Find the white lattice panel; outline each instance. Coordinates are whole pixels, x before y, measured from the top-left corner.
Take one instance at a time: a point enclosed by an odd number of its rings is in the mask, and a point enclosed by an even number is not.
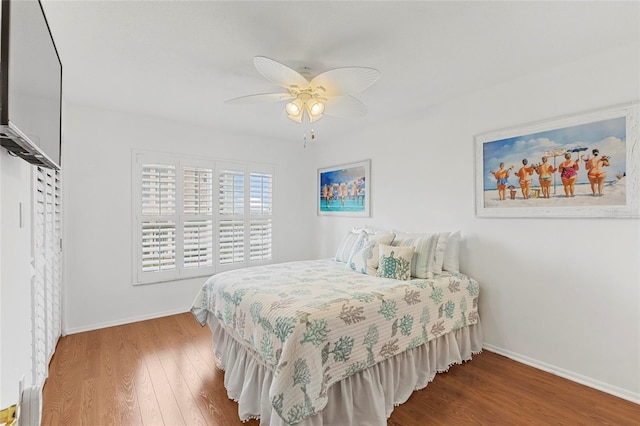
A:
[[[32,248],[33,264],[35,273],[32,284],[33,310],[33,366],[35,385],[42,386],[47,376],[49,362],[52,356],[61,333],[61,255],[60,244],[62,232],[61,226],[61,200],[60,173],[55,171],[38,167],[34,168],[33,203],[32,207],[33,217],[33,235]]]

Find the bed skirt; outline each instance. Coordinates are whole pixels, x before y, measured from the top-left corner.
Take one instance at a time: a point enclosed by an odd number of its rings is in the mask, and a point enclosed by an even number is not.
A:
[[[407,401],[413,391],[426,387],[434,378],[437,373],[447,371],[451,365],[458,364],[471,359],[472,355],[481,352],[483,339],[480,321],[474,325],[468,326],[442,336],[416,348],[403,352],[332,385],[327,391],[328,403],[322,411],[298,423],[299,426],[355,425],[384,426],[395,407]],[[243,422],[258,417],[262,426],[286,426],[286,422],[279,416],[272,406],[269,395],[273,372],[226,332],[214,315],[209,315],[208,321],[213,337],[214,351],[225,373],[224,382],[229,398],[237,402],[239,417]]]

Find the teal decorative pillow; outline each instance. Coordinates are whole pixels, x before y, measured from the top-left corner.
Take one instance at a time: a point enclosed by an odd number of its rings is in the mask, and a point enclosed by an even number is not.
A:
[[[411,280],[411,266],[413,255],[415,250],[413,246],[397,246],[379,245],[379,264],[376,276],[386,278],[391,278],[401,280]]]
[[[378,249],[379,244],[391,244],[395,235],[394,233],[378,234],[370,234],[363,231],[354,245],[347,264],[349,268],[361,273],[366,274],[375,275],[378,267],[379,254]]]

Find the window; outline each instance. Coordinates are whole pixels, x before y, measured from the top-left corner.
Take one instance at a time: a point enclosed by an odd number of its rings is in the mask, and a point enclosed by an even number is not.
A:
[[[272,227],[271,223],[272,209],[273,179],[272,173],[246,171],[242,169],[232,169],[224,168],[219,171],[219,226],[218,224],[220,264],[243,264],[247,258],[250,263],[270,260],[272,255]]]
[[[176,169],[175,165],[151,164],[143,164],[142,168],[141,201],[142,213],[141,234],[142,256],[142,272],[158,272],[176,269],[176,226],[177,222],[176,205]]]
[[[272,222],[271,221],[272,210],[273,180],[272,175],[268,173],[250,173],[249,183],[250,187],[250,257],[250,261],[258,261],[271,259]]]
[[[218,172],[219,182],[219,218],[218,227],[219,249],[219,259],[221,264],[244,263],[244,234],[245,222],[244,218],[245,190],[245,174],[243,170],[227,170],[223,169]]]
[[[141,152],[134,152],[134,178],[135,253],[137,253],[134,283],[138,284],[209,275],[217,271],[271,262],[272,256],[273,168],[251,164],[231,163]]]
[[[184,167],[183,172],[183,208],[184,220],[183,224],[184,246],[184,268],[199,268],[212,266],[214,257],[213,250],[213,170],[206,168]]]

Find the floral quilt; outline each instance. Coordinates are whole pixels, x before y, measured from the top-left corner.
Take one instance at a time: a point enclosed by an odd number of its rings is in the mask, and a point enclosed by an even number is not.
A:
[[[234,337],[274,372],[269,396],[276,411],[289,424],[294,424],[322,410],[327,402],[327,390],[332,384],[406,350],[416,347],[445,334],[478,321],[479,283],[466,275],[446,272],[429,279],[415,279],[403,281],[358,273],[333,260],[315,260],[256,267],[220,273],[209,278],[194,301],[192,311],[202,325],[206,324],[208,314],[213,314]]]

